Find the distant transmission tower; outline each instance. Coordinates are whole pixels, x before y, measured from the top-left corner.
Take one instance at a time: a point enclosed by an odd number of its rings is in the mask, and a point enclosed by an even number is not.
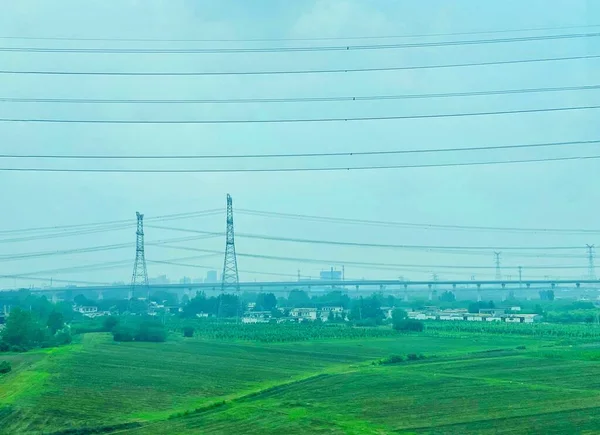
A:
[[[495,270],[496,270],[495,274],[495,278],[497,281],[501,281],[502,279],[501,269],[500,262],[500,258],[501,252],[494,252],[495,258]]]
[[[144,242],[143,215],[136,211],[137,220],[136,243],[136,255],[131,284],[130,295],[130,299],[134,297],[137,289],[145,289],[147,294],[149,297],[149,286],[147,270],[145,257]]]
[[[228,193],[227,198],[227,218],[226,241],[226,246],[223,271],[222,276],[222,282],[221,289],[222,293],[229,290],[239,292],[239,279],[236,254],[235,250],[234,229],[232,198]]]
[[[239,298],[239,278],[237,266],[237,261],[235,249],[234,227],[232,199],[228,193],[227,198],[226,239],[226,246],[223,271],[222,274],[221,295],[218,306],[218,317],[223,317],[223,298],[226,292],[233,291]],[[239,321],[241,306],[241,300],[239,300],[236,315]]]
[[[586,245],[588,252],[588,279],[592,280],[596,279],[594,262],[594,258],[595,254],[594,249],[595,245]]]

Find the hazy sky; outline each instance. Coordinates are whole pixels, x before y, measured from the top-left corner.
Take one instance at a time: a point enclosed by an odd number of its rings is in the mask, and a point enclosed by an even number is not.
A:
[[[329,172],[208,174],[176,174],[0,172],[1,198],[0,231],[132,219],[132,228],[80,236],[0,243],[0,275],[11,275],[124,260],[131,261],[120,268],[65,274],[48,272],[37,277],[98,282],[129,281],[133,262],[135,210],[143,211],[147,217],[223,208],[223,214],[160,224],[217,233],[225,230],[225,194],[232,194],[235,208],[311,215],[430,224],[550,228],[599,228],[599,160],[486,166]],[[0,3],[0,36],[132,39],[207,39],[211,42],[161,42],[0,39],[1,47],[120,48],[229,48],[358,45],[502,38],[537,35],[599,32],[600,27],[471,35],[362,40],[290,41],[284,39],[365,36],[416,35],[600,24],[600,0],[571,0],[487,1],[476,0],[384,1],[316,0],[225,1],[43,0]],[[164,125],[58,124],[0,122],[1,153],[39,154],[245,154],[415,149],[487,146],[600,139],[599,109],[545,113],[450,118],[318,123]],[[600,59],[456,68],[337,74],[171,77],[0,75],[0,98],[195,99],[329,97],[462,92],[600,84]],[[493,266],[494,246],[582,246],[581,250],[551,252],[574,258],[522,258],[503,252],[504,274],[516,276],[516,266],[524,265],[524,276],[581,276],[586,270],[527,270],[527,265],[586,265],[584,244],[600,242],[600,234],[579,235],[443,230],[353,225],[259,217],[235,213],[238,253],[332,260],[318,265],[239,257],[240,279],[270,280],[276,276],[244,272],[253,271],[316,276],[321,269],[351,261],[411,265]],[[105,54],[0,52],[0,70],[111,71],[240,71],[361,68],[463,63],[600,54],[600,37],[527,42],[397,49],[277,53],[184,54]],[[599,104],[600,90],[404,100],[259,104],[65,104],[0,102],[0,118],[184,120],[362,117],[510,110]],[[552,148],[369,157],[339,157],[270,160],[150,161],[59,161],[0,158],[0,168],[49,167],[92,168],[232,168],[309,167],[418,164],[599,155],[600,144]],[[491,247],[477,255],[288,243],[244,238],[243,233],[298,238],[394,244]],[[346,265],[346,277],[425,278],[436,272],[442,278],[494,277],[494,269],[403,268],[380,270]],[[6,261],[10,255],[117,244],[131,243],[122,249]],[[165,274],[172,278],[205,276],[205,269],[149,263],[149,276]],[[147,246],[147,260],[166,261],[202,253]],[[224,237],[178,243],[193,248],[224,250]],[[147,228],[146,242],[194,235]],[[221,256],[187,261],[186,263],[222,269]],[[30,233],[2,233],[0,239],[20,238]],[[1,286],[14,286],[13,278],[0,281]],[[33,284],[32,280],[18,279],[18,286]]]

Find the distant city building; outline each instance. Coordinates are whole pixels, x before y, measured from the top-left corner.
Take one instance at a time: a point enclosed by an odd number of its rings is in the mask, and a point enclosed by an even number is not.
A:
[[[218,281],[218,275],[217,271],[213,270],[209,270],[208,272],[207,270],[206,276],[205,283],[217,283]]]
[[[148,282],[149,282],[150,285],[154,285],[169,284],[170,282],[166,275],[160,275],[160,276],[153,278],[149,278]]]
[[[179,280],[180,284],[190,284],[192,283],[192,279],[189,277],[184,277]]]
[[[325,271],[321,271],[320,274],[320,278],[321,280],[330,281],[341,281],[342,279],[342,271],[339,271],[331,269],[332,270]]]

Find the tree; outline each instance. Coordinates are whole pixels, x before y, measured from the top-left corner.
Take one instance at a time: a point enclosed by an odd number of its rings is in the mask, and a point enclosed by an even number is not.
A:
[[[284,312],[283,314],[279,309],[275,308],[271,310],[271,317],[274,318],[280,318],[284,316]]]
[[[187,326],[183,328],[183,333],[184,337],[193,337],[194,333],[194,328],[190,326]]]
[[[392,311],[392,318],[393,322],[397,322],[405,319],[408,317],[408,313],[404,310],[399,308],[397,308]]]
[[[54,344],[57,345],[63,345],[70,344],[72,341],[72,337],[69,329],[68,328],[64,328],[64,329],[57,331],[54,337]]]
[[[455,294],[451,291],[445,291],[440,295],[439,300],[443,302],[454,302],[456,299]]]
[[[12,369],[11,363],[7,361],[4,361],[0,362],[0,374],[2,374],[9,373]]]
[[[65,323],[69,323],[73,320],[74,316],[75,312],[74,314],[72,303],[64,301],[59,302],[54,305],[54,310],[62,314]]]
[[[216,314],[222,317],[236,317],[241,314],[241,303],[240,299],[237,295],[233,294],[222,294],[217,297],[215,309]]]
[[[554,292],[553,290],[541,290],[543,291],[539,291],[540,299],[543,300],[553,301],[555,297]]]
[[[380,307],[380,299],[375,295],[368,298],[361,297],[353,301],[349,317],[353,322],[370,319],[373,321],[369,323],[380,324],[384,317],[385,317]]]
[[[410,331],[421,332],[424,330],[424,326],[423,322],[417,320],[409,319],[406,319],[395,322],[393,326],[395,330],[400,331]]]
[[[288,297],[288,304],[293,307],[307,307],[311,305],[311,301],[309,296],[305,291],[301,290],[294,289],[290,293]]]
[[[148,320],[141,323],[137,332],[135,335],[135,341],[156,342],[164,342],[166,339],[166,331],[163,325],[155,321]]]
[[[21,309],[17,307],[12,310],[10,315],[7,320],[5,327],[2,332],[2,340],[9,345],[21,347],[27,349],[37,346],[48,339],[44,330],[34,318],[30,312]]]
[[[218,302],[217,298],[212,297],[208,299],[204,293],[199,293],[184,306],[183,309],[182,316],[190,318],[195,316],[200,313],[217,314],[218,308]]]
[[[82,294],[78,294],[80,295],[75,296],[73,300],[76,305],[83,306],[95,306],[94,302],[90,300]]]
[[[270,311],[276,308],[277,306],[277,300],[276,296],[272,293],[268,293],[264,295],[263,309],[266,311]]]
[[[109,332],[111,332],[119,323],[119,318],[114,316],[109,316],[104,319],[103,323],[103,327],[104,331]]]
[[[335,316],[333,311],[329,311],[328,318],[327,317],[328,322],[334,322],[335,320]]]
[[[115,327],[112,332],[114,341],[129,342],[133,341],[135,336],[135,330],[131,326],[125,325],[120,325]]]
[[[63,328],[64,324],[64,317],[62,313],[55,311],[53,311],[49,314],[48,319],[46,324],[51,334],[55,335],[57,331]]]

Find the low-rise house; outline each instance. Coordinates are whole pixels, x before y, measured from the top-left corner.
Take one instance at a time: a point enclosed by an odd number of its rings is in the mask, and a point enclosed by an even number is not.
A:
[[[75,306],[74,309],[74,311],[78,312],[85,315],[86,314],[90,314],[95,313],[98,311],[98,307],[94,306]]]
[[[537,322],[542,320],[542,316],[535,314],[509,314],[505,316],[505,321],[511,323],[532,323]]]
[[[290,317],[291,317],[300,321],[313,321],[317,319],[317,308],[293,308],[290,312]]]
[[[242,323],[267,323],[271,320],[272,316],[271,311],[248,311],[244,313],[242,319]]]
[[[493,316],[497,316],[504,315],[506,312],[506,310],[502,308],[487,308],[485,309],[480,309],[479,312],[481,314],[489,314]]]
[[[319,310],[318,317],[324,322],[329,320],[329,317],[332,313],[334,317],[345,317],[344,315],[344,311],[343,307],[339,306],[325,306],[327,307],[323,307]]]

